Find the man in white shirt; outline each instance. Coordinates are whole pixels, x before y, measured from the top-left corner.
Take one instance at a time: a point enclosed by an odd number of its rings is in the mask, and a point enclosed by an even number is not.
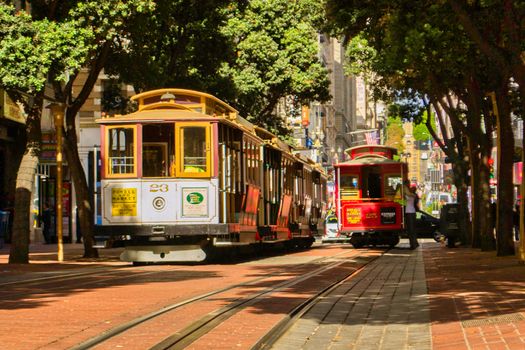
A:
[[[415,205],[417,194],[409,188],[410,183],[409,180],[405,180],[403,188],[405,201],[405,223],[409,240],[410,245],[410,249],[416,249],[419,245],[417,241],[417,236],[415,231],[416,209]]]

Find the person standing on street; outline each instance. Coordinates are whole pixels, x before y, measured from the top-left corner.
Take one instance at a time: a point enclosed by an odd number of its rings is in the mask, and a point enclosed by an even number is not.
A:
[[[515,207],[513,213],[513,222],[515,237],[515,241],[519,241],[520,237],[520,204],[516,202]]]
[[[52,214],[53,216],[52,210],[47,202],[46,203],[45,201],[42,215],[43,229],[43,234],[45,241],[46,244],[50,244],[53,243],[53,239],[51,236],[51,232]]]
[[[405,202],[405,217],[406,227],[410,245],[410,249],[415,249],[419,246],[415,230],[416,211],[416,200],[417,194],[414,193],[409,186],[410,184],[409,180],[405,180],[403,188],[404,192]]]

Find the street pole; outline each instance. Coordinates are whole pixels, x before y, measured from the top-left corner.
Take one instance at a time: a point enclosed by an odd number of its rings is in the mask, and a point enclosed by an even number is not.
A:
[[[63,195],[62,183],[63,177],[62,170],[62,162],[63,158],[62,153],[62,131],[64,116],[64,104],[53,103],[47,107],[52,111],[56,130],[56,148],[57,184],[56,188],[57,192],[56,209],[56,225],[57,233],[58,255],[58,261],[61,262],[64,260],[63,251],[63,213],[62,209],[63,205],[62,201]]]

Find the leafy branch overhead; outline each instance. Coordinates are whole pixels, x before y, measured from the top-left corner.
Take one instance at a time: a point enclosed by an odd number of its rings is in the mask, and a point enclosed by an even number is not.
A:
[[[80,22],[76,20],[56,22],[45,19],[39,20],[34,20],[24,12],[16,12],[12,6],[0,5],[0,39],[2,43],[0,50],[0,85],[7,89],[19,90],[31,94],[43,90],[49,77],[52,72],[55,81],[64,81],[69,72],[79,70],[85,62],[85,58],[91,48],[87,43],[92,34],[90,30],[82,27]]]
[[[273,114],[279,99],[291,95],[295,96],[298,102],[304,104],[314,100],[323,102],[329,99],[329,88],[328,72],[318,58],[318,44],[316,24],[322,22],[323,10],[318,1],[306,0],[292,2],[283,0],[252,0],[245,9],[236,9],[230,15],[229,20],[224,29],[225,35],[235,42],[237,53],[234,61],[225,63],[221,72],[233,81],[236,89],[236,98],[232,103],[246,116],[255,123],[281,134],[287,133],[283,120]]]

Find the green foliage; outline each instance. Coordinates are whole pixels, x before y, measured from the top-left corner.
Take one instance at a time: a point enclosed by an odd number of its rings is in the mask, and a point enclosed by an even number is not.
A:
[[[82,27],[80,23],[74,20],[62,22],[54,22],[46,19],[38,20],[33,20],[30,15],[23,12],[16,13],[13,7],[0,4],[0,39],[2,43],[0,50],[0,85],[8,90],[18,90],[33,94],[43,90],[51,72],[55,72],[52,81],[64,81],[69,71],[78,71],[85,61],[87,53],[90,48],[86,43],[86,39],[91,37],[90,31]]]
[[[415,125],[413,131],[413,136],[416,141],[427,141],[432,138],[432,137],[426,125],[426,121],[428,117],[428,113],[425,111],[423,115],[423,117],[421,123]],[[434,131],[435,130],[436,130],[435,118],[431,118],[431,125]]]
[[[385,145],[388,146],[393,147],[397,149],[399,154],[404,151],[403,139],[405,135],[401,118],[399,117],[390,116],[387,120],[386,137],[385,141]]]
[[[348,59],[345,66],[346,73],[350,75],[360,75],[369,76],[373,74],[372,64],[376,57],[377,53],[374,48],[369,45],[367,40],[359,35],[357,35],[349,40],[348,45],[347,43],[345,54]]]
[[[70,77],[74,77],[81,67],[86,67],[96,56],[105,41],[113,41],[118,37],[122,40],[125,35],[123,30],[133,16],[142,15],[153,8],[154,4],[151,0],[105,1],[74,1],[51,4],[44,0],[31,2],[32,13],[28,14],[23,11],[15,12],[13,7],[0,3],[0,39],[2,43],[0,50],[0,85],[5,88],[23,91],[32,94],[43,90],[46,82],[67,82]]]
[[[124,82],[133,85],[137,91],[169,87],[190,88],[207,91],[222,98],[233,97],[232,83],[219,75],[219,69],[224,61],[232,60],[234,56],[233,47],[221,30],[226,22],[228,7],[234,2],[230,0],[158,0],[152,15],[136,17],[127,27],[127,35],[119,39],[117,49],[112,55],[106,67],[108,73],[117,76]]]
[[[323,12],[319,2],[312,0],[290,1],[282,0],[252,0],[245,9],[236,8],[231,13],[223,33],[236,43],[237,54],[233,62],[226,62],[222,69],[223,76],[234,82],[237,97],[230,102],[252,121],[278,134],[286,134],[287,132],[282,120],[273,114],[274,109],[280,98],[294,95],[299,104],[306,104],[311,101],[326,101],[329,97],[329,83],[327,71],[318,58],[317,32],[314,24],[322,22]]]
[[[349,38],[360,37],[360,44],[365,43],[371,48],[364,48],[359,51],[351,50],[346,52],[355,59],[365,58],[369,61],[361,65],[377,74],[373,89],[383,99],[395,100],[394,92],[402,91],[409,94],[417,93],[421,95],[440,96],[444,93],[464,86],[465,78],[470,71],[470,67],[478,67],[483,60],[475,47],[462,30],[449,6],[443,2],[399,0],[389,1],[360,1],[326,0],[327,8],[333,31],[345,35]]]
[[[398,116],[402,119],[406,121],[411,121],[416,123],[420,123],[422,121],[422,117],[426,110],[422,99],[418,94],[411,91],[404,92],[396,92],[392,94],[393,101],[388,107],[388,115]]]

